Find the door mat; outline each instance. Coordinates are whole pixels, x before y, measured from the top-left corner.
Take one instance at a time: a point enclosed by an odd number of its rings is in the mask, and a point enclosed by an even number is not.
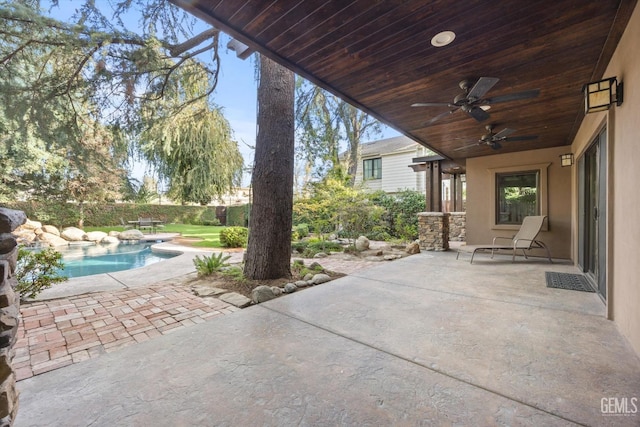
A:
[[[553,272],[545,272],[547,287],[588,292],[596,292],[591,286],[584,275],[580,274],[563,273]]]

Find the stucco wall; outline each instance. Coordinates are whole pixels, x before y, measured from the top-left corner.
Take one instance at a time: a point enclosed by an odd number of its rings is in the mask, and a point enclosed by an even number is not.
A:
[[[639,260],[640,226],[639,216],[640,208],[640,192],[638,188],[640,181],[640,58],[637,51],[640,44],[640,7],[636,6],[635,10],[603,78],[617,76],[618,81],[624,81],[624,103],[619,107],[613,107],[607,112],[586,115],[572,147],[577,159],[579,158],[602,126],[606,124],[608,129],[608,177],[609,209],[607,258],[608,308],[609,317],[614,320],[622,334],[627,337],[638,355],[640,355],[640,266]],[[578,215],[576,197],[573,206],[574,227],[577,227]],[[573,193],[577,195],[577,177],[573,176]],[[574,233],[574,245],[577,245],[577,233]]]
[[[539,236],[541,240],[547,244],[554,258],[571,258],[571,168],[561,168],[560,163],[560,155],[570,151],[570,146],[538,150],[503,154],[467,159],[466,167],[467,171],[467,229],[466,240],[468,244],[482,244],[491,243],[494,236],[512,237],[517,231],[518,225],[506,230],[493,226],[493,210],[491,201],[495,199],[494,173],[493,169],[517,167],[523,171],[531,169],[533,165],[548,164],[547,170],[547,195],[546,199],[549,224],[548,230],[542,232]],[[544,252],[535,253],[535,255],[544,256]]]

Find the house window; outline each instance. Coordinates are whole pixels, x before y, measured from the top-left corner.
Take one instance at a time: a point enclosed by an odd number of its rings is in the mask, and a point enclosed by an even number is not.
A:
[[[368,159],[363,161],[363,180],[379,179],[383,178],[382,177],[382,172],[381,168],[382,164],[381,162],[381,158],[376,158],[372,159]]]
[[[496,224],[521,224],[524,217],[529,216],[540,215],[540,170],[531,171],[500,173],[496,173]]]

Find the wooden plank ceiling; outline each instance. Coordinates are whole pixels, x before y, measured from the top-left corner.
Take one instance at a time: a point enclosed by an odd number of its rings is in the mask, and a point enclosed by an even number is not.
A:
[[[486,145],[473,145],[486,133],[485,126],[491,124],[497,132],[507,127],[515,130],[513,137],[535,135],[535,140],[503,142],[499,152],[511,152],[571,144],[583,116],[582,87],[584,83],[602,78],[604,70],[636,4],[636,0],[540,0],[536,1],[492,0],[451,1],[439,0],[316,0],[172,0],[177,4],[248,45],[349,101],[405,134],[448,158],[458,159],[494,154],[495,150]],[[411,107],[413,103],[428,102],[451,103],[462,91],[458,84],[463,79],[475,83],[481,77],[494,77],[500,79],[482,98],[490,98],[535,89],[541,91],[536,98],[494,104],[488,111],[490,118],[480,123],[459,109],[428,125],[430,119],[449,110],[447,106]],[[453,31],[456,36],[450,45],[437,48],[431,44],[432,37],[442,31]]]

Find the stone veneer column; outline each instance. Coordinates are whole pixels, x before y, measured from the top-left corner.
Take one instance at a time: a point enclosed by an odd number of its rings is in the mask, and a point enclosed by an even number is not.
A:
[[[449,212],[449,241],[466,241],[466,212]]]
[[[449,213],[433,212],[423,212],[418,214],[419,226],[419,241],[420,247],[428,251],[445,251],[449,249]]]
[[[26,221],[26,216],[23,212],[0,207],[0,427],[11,426],[17,413],[18,407],[18,394],[16,390],[16,379],[12,364],[19,320],[19,295],[13,291],[18,282],[15,274],[18,252],[17,242],[11,232]]]

